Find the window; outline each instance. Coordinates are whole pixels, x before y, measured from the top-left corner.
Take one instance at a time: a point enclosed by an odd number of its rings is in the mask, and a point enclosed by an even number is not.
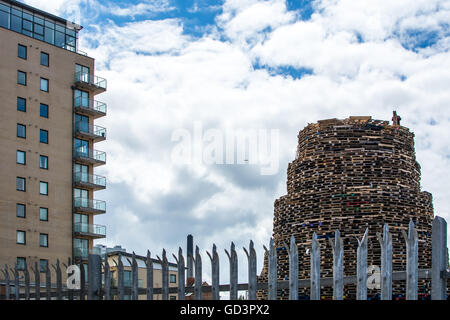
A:
[[[48,208],[45,208],[41,207],[40,210],[40,221],[48,221]]]
[[[16,243],[19,244],[25,245],[26,243],[26,232],[24,231],[19,230],[17,231],[16,232]]]
[[[48,268],[48,260],[46,259],[40,259],[40,272],[42,273],[46,273]]]
[[[24,191],[25,193],[26,189],[26,182],[25,178],[21,177],[17,177],[16,180],[16,190],[19,191]]]
[[[18,150],[17,149],[16,156],[16,163],[24,165],[26,164],[26,152]]]
[[[44,104],[41,103],[40,106],[40,116],[46,118],[48,118],[48,105]]]
[[[10,25],[10,16],[9,11],[10,13],[10,7],[3,4],[0,4],[0,26],[9,29]]]
[[[17,124],[17,137],[24,138],[26,138],[26,126],[22,124]]]
[[[176,283],[176,275],[174,274],[170,274],[170,283]]]
[[[19,44],[18,45],[18,57],[26,60],[27,58],[27,47],[23,45]]]
[[[40,237],[40,247],[48,247],[48,234],[42,234],[41,232]]]
[[[46,182],[40,181],[40,194],[43,195],[48,195],[48,182]]]
[[[90,71],[89,67],[84,66],[77,64],[76,63],[75,70],[75,77],[77,81],[80,81],[88,83],[90,82],[89,79],[89,75]]]
[[[40,129],[40,142],[43,143],[48,144],[48,131],[46,130]]]
[[[17,97],[17,110],[19,111],[26,112],[26,99],[19,97]]]
[[[23,204],[16,204],[16,216],[20,218],[26,218],[26,206]]]
[[[40,57],[40,63],[41,65],[49,67],[49,55],[47,53],[43,52],[41,52]]]
[[[40,164],[39,164],[41,169],[47,169],[48,171],[48,157],[43,155],[40,155]]]
[[[169,296],[169,300],[177,300],[177,297],[172,295],[173,296]]]
[[[17,257],[16,262],[18,271],[19,270],[25,270],[26,260],[26,258],[24,257]]]
[[[40,90],[45,92],[49,92],[49,80],[44,78],[41,78],[40,81]]]
[[[18,71],[17,78],[17,82],[18,84],[26,86],[27,78],[27,77],[26,73],[22,71]]]
[[[89,93],[85,91],[77,90],[75,90],[75,95],[74,93],[75,99],[75,107],[84,107],[89,108]]]

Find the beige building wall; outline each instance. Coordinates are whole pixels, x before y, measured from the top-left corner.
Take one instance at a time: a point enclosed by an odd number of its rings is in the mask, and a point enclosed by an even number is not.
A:
[[[93,74],[94,59],[31,38],[13,31],[0,28],[0,106],[1,110],[0,123],[0,237],[0,264],[14,265],[17,257],[25,257],[28,265],[40,259],[48,259],[50,263],[55,263],[57,258],[66,262],[68,257],[72,257],[72,230],[73,224],[72,201],[73,196],[72,185],[73,113],[73,89],[76,63],[90,67]],[[26,192],[16,191],[16,177],[26,177]],[[16,218],[16,203],[26,204],[26,218]],[[27,72],[27,86],[17,84],[17,70]],[[16,164],[16,150],[26,151],[26,165]],[[16,230],[26,231],[26,245],[16,244]],[[48,156],[49,170],[39,169],[39,154]],[[39,220],[39,207],[49,208],[49,220],[45,222]],[[26,128],[26,139],[18,138],[16,132],[17,123],[24,124]],[[49,144],[39,143],[39,129],[48,130]],[[17,111],[17,96],[27,100],[26,112]],[[49,119],[40,117],[40,103],[48,104],[49,108]],[[27,47],[27,61],[18,57],[18,43]],[[48,196],[39,195],[39,181],[48,182]],[[40,64],[40,51],[49,54],[49,68]],[[40,90],[40,77],[49,79],[49,93]],[[48,234],[48,248],[40,247],[39,242],[40,233]]]

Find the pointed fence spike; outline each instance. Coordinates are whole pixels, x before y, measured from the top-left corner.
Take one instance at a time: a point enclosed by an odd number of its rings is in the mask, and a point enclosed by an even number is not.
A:
[[[289,299],[292,300],[298,300],[298,272],[299,274],[298,267],[298,247],[295,240],[295,237],[292,235],[290,239],[290,244],[288,248],[289,256]]]
[[[310,287],[310,300],[320,300],[320,245],[318,241],[317,234],[314,232],[313,234],[311,251],[310,252],[310,265],[311,269],[310,274],[310,278],[311,282]]]

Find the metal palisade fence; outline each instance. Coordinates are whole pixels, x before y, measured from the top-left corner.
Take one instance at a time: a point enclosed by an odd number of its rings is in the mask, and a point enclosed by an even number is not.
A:
[[[133,300],[140,299],[153,300],[155,295],[159,295],[163,300],[169,300],[169,294],[177,294],[177,300],[185,300],[187,294],[192,294],[196,300],[201,300],[204,293],[210,293],[212,300],[219,300],[219,292],[229,292],[230,300],[238,300],[238,291],[247,290],[249,300],[257,300],[257,290],[266,290],[268,300],[277,300],[277,290],[289,290],[289,300],[297,300],[299,288],[310,287],[310,300],[320,300],[321,287],[333,287],[333,300],[343,300],[344,285],[356,284],[356,300],[367,300],[367,290],[368,230],[358,239],[356,275],[344,276],[344,247],[340,232],[336,229],[334,239],[329,239],[333,254],[333,278],[320,278],[320,247],[317,236],[314,232],[311,247],[308,251],[310,256],[310,279],[298,279],[299,254],[294,235],[290,239],[290,245],[284,244],[288,251],[289,261],[289,280],[277,280],[277,253],[273,239],[270,239],[269,248],[263,247],[268,257],[268,282],[258,282],[256,262],[257,258],[253,241],[250,241],[249,248],[244,248],[248,262],[248,283],[238,283],[238,257],[234,243],[231,243],[230,251],[225,250],[230,266],[230,283],[220,285],[219,270],[219,255],[214,244],[211,253],[206,251],[211,263],[211,285],[205,285],[202,280],[202,259],[198,246],[190,259],[194,262],[194,286],[186,286],[185,270],[185,258],[180,247],[177,255],[173,255],[177,265],[178,287],[169,287],[169,266],[166,251],[162,251],[162,258],[156,256],[161,266],[161,287],[154,288],[154,263],[148,250],[145,263],[146,275],[146,288],[138,286],[138,264],[134,252],[129,261],[131,268],[131,286],[124,286],[124,267],[120,254],[118,262],[114,261],[118,276],[117,286],[112,286],[110,266],[106,258],[103,262],[100,255],[90,254],[88,260],[88,283],[85,283],[84,268],[79,268],[79,289],[69,289],[62,281],[62,268],[59,260],[52,266],[56,275],[56,283],[52,283],[50,268],[45,272],[45,284],[41,284],[37,261],[31,268],[34,277],[34,283],[30,283],[30,272],[27,265],[19,270],[17,263],[12,269],[6,265],[2,271],[4,278],[0,283],[5,288],[1,299],[30,300],[50,299],[59,300],[100,300],[123,299],[127,296]],[[432,269],[418,269],[418,235],[413,222],[409,223],[408,232],[402,231],[406,247],[406,271],[392,271],[392,238],[388,226],[384,225],[382,232],[376,234],[381,246],[381,260],[380,287],[382,300],[392,300],[392,281],[406,280],[406,300],[418,300],[418,279],[431,279],[431,299],[436,300],[446,300],[447,281],[449,277],[447,249],[447,223],[443,218],[436,216],[432,228]],[[70,258],[67,264],[62,264],[70,274]]]

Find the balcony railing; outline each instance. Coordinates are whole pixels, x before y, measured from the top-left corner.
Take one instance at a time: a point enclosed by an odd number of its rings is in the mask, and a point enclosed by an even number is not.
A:
[[[87,248],[78,247],[74,247],[73,249],[74,257],[76,258],[80,258],[87,259],[89,254],[89,249]]]
[[[92,175],[87,173],[79,172],[74,172],[74,182],[77,184],[86,185],[90,185],[101,189],[106,188],[106,179],[104,176],[96,175]]]
[[[89,113],[106,114],[107,110],[107,106],[106,103],[105,103],[91,99],[87,99],[82,97],[77,97],[75,98],[74,99],[74,107],[81,111],[81,112],[85,111]]]
[[[105,152],[92,149],[90,149],[83,147],[79,147],[74,150],[74,157],[79,158],[85,159],[90,162],[98,162],[102,163],[106,162],[106,154]]]
[[[106,128],[100,126],[87,124],[87,123],[80,122],[76,122],[74,127],[75,133],[91,136],[95,139],[95,138],[102,139],[106,139]]]
[[[98,211],[105,212],[106,210],[106,202],[102,200],[90,199],[82,197],[77,197],[79,198],[74,198],[74,207],[77,208],[82,211]]]
[[[83,72],[80,71],[75,73],[75,83],[79,83],[83,85],[92,86],[99,89],[104,90],[106,90],[107,84],[107,80],[103,78]]]
[[[101,237],[105,237],[106,235],[106,226],[102,225],[93,224],[79,223],[75,223],[74,226],[74,232],[79,233],[89,234],[95,236]]]

